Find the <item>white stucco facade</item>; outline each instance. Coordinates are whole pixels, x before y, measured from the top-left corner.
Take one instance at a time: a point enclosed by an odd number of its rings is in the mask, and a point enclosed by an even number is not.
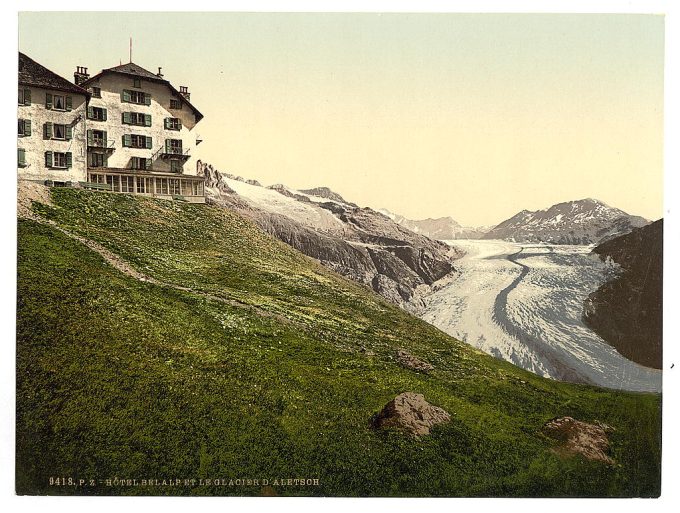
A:
[[[93,159],[89,163],[90,168],[103,167],[117,169],[139,169],[140,161],[132,159],[150,159],[143,169],[153,172],[196,175],[195,157],[196,137],[192,130],[196,124],[196,117],[192,109],[182,102],[182,97],[165,84],[121,74],[104,72],[101,76],[95,77],[85,84],[90,92],[99,88],[101,98],[94,93],[90,101],[90,116],[87,121],[87,130],[105,131],[107,149],[89,146],[90,153],[106,153],[107,159],[102,165],[101,160],[93,165]],[[179,119],[182,125],[179,130],[171,129],[165,120],[170,118]],[[147,102],[124,101],[123,97],[149,95]],[[176,144],[170,152],[166,151],[166,140],[181,141],[181,151]],[[171,99],[181,104],[181,109],[171,109]],[[101,119],[103,112],[94,109],[105,109],[105,119]],[[143,140],[140,147],[131,147]],[[145,138],[151,138],[150,144]]]
[[[84,187],[104,191],[138,194],[168,199],[205,203],[203,176],[198,176],[195,161],[196,136],[193,130],[203,115],[190,103],[187,88],[175,89],[168,81],[132,63],[104,70],[90,79],[85,67],[77,67],[73,83],[58,75],[19,52],[18,151],[18,179],[52,183],[56,186],[73,185],[78,182]]]
[[[19,131],[17,144],[18,150],[18,178],[24,180],[67,182],[85,181],[87,177],[86,160],[86,96],[84,95],[30,86],[19,85],[19,101],[18,109]],[[46,152],[51,152],[52,165],[47,164]],[[64,109],[57,107],[62,98]],[[67,168],[66,157],[69,153],[70,157]],[[50,129],[46,131],[45,124],[50,124]],[[51,102],[47,102],[48,95],[51,95]]]

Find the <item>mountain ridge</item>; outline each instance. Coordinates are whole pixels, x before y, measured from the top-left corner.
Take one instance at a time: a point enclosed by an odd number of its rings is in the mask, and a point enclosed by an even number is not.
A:
[[[440,240],[471,239],[480,239],[489,227],[464,227],[450,216],[446,216],[437,218],[429,218],[418,220],[409,219],[399,214],[396,214],[386,209],[378,209],[379,212],[401,225],[416,233],[421,234],[433,239]]]
[[[435,282],[455,271],[454,262],[462,253],[441,242],[413,232],[368,207],[358,207],[327,187],[299,190],[295,190],[282,184],[265,187],[249,184],[243,179],[238,180],[206,163],[199,162],[198,169],[205,179],[207,195],[211,201],[238,211],[253,219],[262,229],[333,270],[371,288],[390,301],[412,312],[417,312],[424,306],[423,299]]]
[[[630,232],[632,229],[646,225],[649,221],[639,216],[631,215],[618,208],[612,207],[599,200],[591,198],[562,202],[539,210],[531,211],[525,209],[495,226],[484,235],[482,239],[501,239],[517,242],[567,244],[594,244],[615,236]]]

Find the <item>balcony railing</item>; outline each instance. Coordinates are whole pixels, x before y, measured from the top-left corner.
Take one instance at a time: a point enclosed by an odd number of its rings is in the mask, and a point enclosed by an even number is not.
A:
[[[88,150],[92,149],[94,150],[98,150],[113,151],[115,148],[115,140],[110,140],[95,139],[88,141]]]
[[[158,155],[163,159],[173,158],[178,159],[186,160],[190,158],[190,148],[184,149],[180,147],[178,148],[168,147],[162,146],[154,155],[154,157]]]

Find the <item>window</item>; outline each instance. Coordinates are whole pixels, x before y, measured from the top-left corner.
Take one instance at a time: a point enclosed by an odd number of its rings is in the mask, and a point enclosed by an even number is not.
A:
[[[88,107],[87,111],[87,115],[88,119],[98,121],[107,121],[107,109],[99,107]]]
[[[21,105],[31,105],[31,90],[29,89],[19,89],[18,92],[18,104]]]
[[[137,78],[134,78],[133,81],[133,87],[137,88],[141,88],[141,79]]]
[[[182,104],[181,100],[177,99],[171,99],[170,102],[170,109],[181,110],[182,108]]]
[[[120,189],[120,181],[118,176],[112,175],[106,175],[106,183],[110,186],[112,191],[119,191]]]
[[[134,191],[134,183],[135,181],[133,176],[121,176],[121,192],[126,192],[133,193]]]
[[[181,130],[182,126],[181,120],[178,118],[165,118],[165,129],[172,130],[177,130],[177,131]]]
[[[65,140],[66,138],[66,126],[62,124],[53,124],[53,134],[52,138],[54,139],[58,139]]]
[[[18,135],[26,137],[31,136],[31,121],[29,120],[23,119],[19,119],[18,122]]]
[[[180,180],[178,179],[169,179],[169,191],[171,195],[179,195],[181,194],[180,187]]]
[[[47,109],[66,111],[72,110],[72,97],[70,96],[59,95],[48,93],[46,93],[46,100],[45,105]]]
[[[26,165],[25,153],[25,149],[21,148],[18,148],[18,167],[25,167]]]
[[[174,159],[170,160],[170,171],[173,172],[177,173],[181,173],[183,169],[182,163],[178,160],[177,159]]]
[[[105,175],[96,174],[92,174],[91,176],[90,174],[90,181],[93,183],[103,184],[106,183]]]
[[[108,145],[107,136],[107,132],[102,130],[87,130],[87,145],[91,147],[95,147],[106,148]]]
[[[149,178],[141,177],[137,177],[137,193],[144,194],[153,192],[151,190],[151,179]]]
[[[164,178],[157,178],[156,181],[156,191],[159,195],[160,194],[168,195],[168,179]]]
[[[50,122],[44,123],[44,131],[43,135],[45,140],[46,139],[69,140],[72,139],[72,127],[69,125],[58,124],[54,124]]]
[[[49,168],[60,168],[64,169],[72,167],[72,152],[53,152],[49,151],[45,153],[45,166]]]
[[[91,93],[91,96],[95,98],[101,98],[101,88],[99,87],[94,87],[94,86],[89,89]]]
[[[88,167],[93,168],[97,168],[106,167],[106,156],[102,153],[95,153],[93,152],[88,154]]]
[[[129,103],[139,104],[144,105],[150,105],[151,101],[151,95],[147,93],[140,91],[126,90],[121,91],[121,101]]]
[[[130,161],[130,166],[132,169],[143,170],[151,170],[151,164],[152,160],[150,158],[138,157],[132,157]]]
[[[133,135],[131,136],[131,140],[132,142],[131,147],[140,148],[146,148],[147,144],[146,142],[147,138],[146,136],[140,135]]]
[[[182,139],[165,139],[165,153],[170,154],[176,154],[180,155],[183,153],[182,148]]]
[[[122,117],[122,123],[139,126],[145,126],[150,127],[152,123],[152,119],[150,114],[139,113],[135,112],[123,112]]]
[[[123,147],[141,148],[152,149],[152,138],[147,136],[142,135],[130,134],[124,134],[122,138]]]

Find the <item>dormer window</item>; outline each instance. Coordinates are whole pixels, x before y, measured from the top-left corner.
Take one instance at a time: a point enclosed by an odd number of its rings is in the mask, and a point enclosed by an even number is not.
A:
[[[134,78],[133,81],[133,87],[137,88],[141,88],[141,79],[137,78]]]

